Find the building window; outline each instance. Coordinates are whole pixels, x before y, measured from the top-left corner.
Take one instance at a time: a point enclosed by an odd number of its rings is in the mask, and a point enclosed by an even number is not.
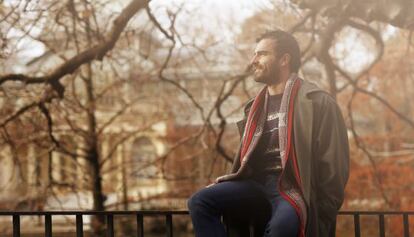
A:
[[[157,177],[158,173],[158,168],[155,163],[157,155],[156,154],[156,149],[154,145],[149,138],[144,137],[140,137],[135,140],[133,144],[132,151],[132,156],[134,167],[132,174],[134,177],[145,178],[152,178]]]

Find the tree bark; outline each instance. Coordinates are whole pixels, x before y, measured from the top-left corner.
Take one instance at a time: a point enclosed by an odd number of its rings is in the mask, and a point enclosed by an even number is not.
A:
[[[87,63],[86,69],[87,73],[86,77],[83,78],[85,85],[87,101],[86,111],[87,115],[87,135],[85,139],[87,155],[87,159],[90,166],[92,187],[93,201],[93,211],[105,211],[104,201],[105,203],[105,196],[103,192],[102,183],[102,178],[100,162],[99,142],[99,138],[97,132],[97,126],[95,110],[96,108],[96,101],[94,93],[94,87],[92,77],[92,72],[91,65]],[[94,216],[92,220],[92,224],[93,236],[104,236],[105,222],[104,216]]]

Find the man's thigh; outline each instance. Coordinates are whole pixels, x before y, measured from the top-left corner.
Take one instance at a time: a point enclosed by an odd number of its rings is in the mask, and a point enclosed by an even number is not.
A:
[[[266,232],[265,236],[283,236],[287,237],[292,236],[292,237],[297,236],[300,224],[299,219],[293,206],[281,196],[278,196],[276,199],[272,200],[272,215],[266,227]]]
[[[255,181],[249,180],[241,180],[239,181],[228,181],[219,183],[203,189],[194,194],[192,198],[204,203],[222,214],[230,214],[234,215],[243,214],[247,214],[258,205],[262,202],[266,201],[266,194],[263,187]]]

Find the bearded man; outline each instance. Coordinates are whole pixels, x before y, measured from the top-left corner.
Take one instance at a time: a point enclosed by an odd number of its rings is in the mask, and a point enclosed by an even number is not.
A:
[[[254,225],[260,236],[273,237],[316,237],[335,236],[336,215],[342,204],[344,197],[344,191],[349,175],[349,148],[346,127],[339,108],[334,99],[326,92],[311,83],[299,78],[297,74],[301,64],[300,50],[296,40],[290,33],[280,30],[265,33],[259,37],[250,66],[255,81],[264,84],[263,89],[244,107],[245,117],[238,125],[242,138],[230,173],[217,178],[214,183],[197,192],[189,199],[188,204],[196,237],[225,237],[227,233],[221,221],[223,214],[230,219],[247,220]],[[259,214],[269,212],[265,218]]]

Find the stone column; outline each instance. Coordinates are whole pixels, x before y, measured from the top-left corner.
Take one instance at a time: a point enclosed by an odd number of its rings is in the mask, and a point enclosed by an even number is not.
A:
[[[36,178],[37,180],[36,173],[36,165],[37,159],[34,146],[33,144],[29,144],[27,150],[27,158],[26,156],[27,162],[27,182],[30,188],[31,187],[35,185],[36,185]]]
[[[62,163],[61,158],[62,160],[61,154],[58,154],[60,153],[54,151],[53,153],[52,151],[52,162],[51,167],[53,181],[54,180],[59,182],[62,181],[61,167]]]
[[[123,148],[123,144],[119,144],[116,151],[114,154],[116,155],[113,157],[112,158],[113,160],[116,165],[117,169],[113,171],[115,173],[115,177],[117,190],[122,190],[123,186],[123,179],[122,168],[125,164],[124,163]]]
[[[111,160],[108,160],[107,162],[106,160],[102,168],[102,172],[103,172],[102,178],[108,182],[105,182],[105,186],[107,186],[109,182],[110,186],[112,186],[112,179],[113,181],[112,172],[109,170],[113,168],[113,165]],[[107,156],[109,152],[110,146],[109,148],[110,141],[110,137],[105,136],[103,137],[102,138],[100,144],[100,162],[104,162],[105,159],[107,159]]]
[[[81,190],[84,190],[86,187],[87,183],[87,179],[89,179],[89,177],[85,177],[88,175],[88,172],[86,172],[88,163],[87,162],[84,158],[84,154],[85,155],[83,150],[82,143],[78,143],[76,151],[76,154],[78,154],[78,156],[76,159],[76,172],[77,176],[75,182],[77,188]]]

